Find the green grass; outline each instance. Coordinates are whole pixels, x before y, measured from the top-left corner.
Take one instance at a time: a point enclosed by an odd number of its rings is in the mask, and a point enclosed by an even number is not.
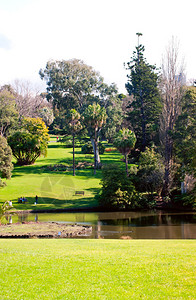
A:
[[[51,135],[51,140],[48,147],[48,154],[46,158],[42,157],[38,159],[34,165],[28,166],[15,166],[11,180],[7,182],[7,186],[0,190],[0,204],[7,200],[12,200],[14,207],[19,210],[37,209],[35,210],[50,209],[81,208],[96,207],[98,204],[94,198],[95,194],[100,190],[100,184],[101,172],[99,169],[95,177],[93,174],[93,168],[88,168],[84,170],[76,170],[76,176],[72,177],[72,171],[71,167],[72,163],[72,148],[65,148],[62,143],[56,142],[56,137]],[[100,156],[103,163],[110,163],[115,161],[124,167],[124,164],[119,160],[123,157],[117,152],[114,151]],[[49,165],[54,165],[57,164],[68,164],[70,167],[69,171],[61,172],[48,171],[45,167]],[[80,148],[76,148],[76,163],[85,161],[93,163],[93,155],[83,155]],[[25,197],[28,199],[28,203],[24,204],[18,204],[18,198]],[[77,190],[85,192],[84,196],[74,194]],[[34,204],[36,194],[39,198],[39,204],[35,206]]]
[[[196,272],[196,240],[128,240],[124,241],[116,240],[79,240],[75,239],[43,240],[8,240],[2,239],[0,245],[1,272],[0,277],[0,300],[9,299],[51,299],[86,299],[109,299],[107,300],[125,299],[196,299],[195,292],[196,280],[195,276]]]

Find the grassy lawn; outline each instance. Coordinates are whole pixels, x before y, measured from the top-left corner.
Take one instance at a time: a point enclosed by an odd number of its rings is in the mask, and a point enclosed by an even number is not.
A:
[[[98,205],[94,198],[94,196],[100,188],[101,171],[99,169],[95,177],[93,174],[93,169],[92,167],[81,170],[76,170],[76,176],[72,177],[72,148],[65,148],[62,143],[56,141],[56,137],[51,135],[51,138],[48,149],[48,154],[46,158],[42,157],[38,159],[34,165],[28,166],[15,166],[11,180],[7,182],[7,186],[0,190],[0,203],[1,203],[7,200],[12,200],[14,207],[19,210],[28,209],[37,209],[35,210],[50,209],[78,208],[95,207]],[[120,163],[124,168],[124,164],[119,160],[123,157],[117,152],[113,151],[100,156],[103,163],[115,162]],[[81,148],[76,148],[76,164],[79,162],[88,162],[93,163],[93,155],[85,155],[81,153]],[[52,171],[47,169],[47,166],[57,164],[65,164],[71,167],[67,171]],[[28,203],[24,204],[18,204],[18,198],[25,197],[28,199]],[[75,195],[75,191],[84,191],[84,195]],[[36,195],[38,195],[38,205],[34,205]]]
[[[128,240],[124,241],[120,240],[88,240],[68,239],[46,240],[8,240],[2,239],[0,245],[1,270],[0,279],[0,299],[70,299],[143,299],[196,299],[195,293],[196,279],[196,240]]]

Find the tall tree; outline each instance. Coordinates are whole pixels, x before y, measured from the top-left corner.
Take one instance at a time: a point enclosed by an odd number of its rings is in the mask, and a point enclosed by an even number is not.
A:
[[[184,96],[182,100],[182,110],[176,121],[174,133],[173,137],[174,139],[174,146],[175,154],[178,160],[178,164],[180,165],[181,177],[181,188],[182,192],[186,192],[186,187],[184,183],[185,177],[190,175],[196,178],[196,117],[195,119],[196,113],[196,87],[190,87],[186,89]]]
[[[87,126],[89,137],[90,135],[91,142],[93,147],[94,155],[94,174],[96,174],[96,169],[100,167],[100,162],[99,151],[98,147],[99,135],[103,125],[105,122],[107,117],[105,108],[101,107],[99,104],[93,103],[93,105],[89,105],[86,109],[84,113],[84,120],[86,126]]]
[[[165,162],[165,170],[164,183],[163,187],[162,196],[169,196],[172,183],[173,152],[173,139],[172,135],[176,121],[180,113],[181,109],[181,104],[184,91],[183,87],[184,85],[183,64],[179,64],[179,57],[178,53],[179,49],[177,43],[173,38],[166,51],[165,57],[163,58],[162,69],[161,83],[160,87],[161,87],[162,98],[163,108],[161,116],[161,126],[160,128],[161,142],[163,146]]]
[[[12,152],[10,147],[8,146],[7,141],[4,137],[0,136],[0,187],[4,186],[5,184],[5,182],[2,182],[1,178],[11,179],[11,172],[13,168],[12,161],[11,163],[12,157]]]
[[[16,125],[17,123],[18,118],[18,114],[16,110],[16,105],[14,97],[8,90],[4,89],[3,88],[0,92],[0,135],[5,137],[8,136],[10,129]]]
[[[99,74],[99,73],[94,71],[92,67],[87,65],[82,61],[78,59],[76,59],[57,61],[51,61],[47,62],[45,69],[41,69],[39,73],[41,78],[42,79],[46,80],[47,86],[47,98],[50,103],[50,100],[55,108],[68,110],[74,108],[78,110],[81,114],[81,107],[88,104],[89,97],[96,94],[100,86],[103,82],[103,78]]]
[[[81,117],[79,113],[74,109],[71,109],[70,112],[70,116],[69,127],[72,137],[73,154],[73,176],[75,176],[75,136],[82,128],[82,124],[80,123],[80,119]]]
[[[134,132],[126,128],[122,128],[124,129],[120,130],[116,137],[115,136],[114,143],[115,146],[125,157],[126,170],[127,176],[129,175],[128,170],[128,155],[134,147],[136,142],[136,137]]]
[[[107,116],[107,118],[106,123],[102,131],[102,136],[112,142],[114,137],[117,133],[122,127],[123,122],[126,116],[125,112],[123,112],[123,107],[122,109],[123,104],[123,100],[126,96],[125,96],[121,94],[117,95],[113,95],[110,97],[109,97],[104,106],[106,110]]]
[[[40,91],[32,85],[33,84],[28,81],[20,80],[15,80],[13,84],[11,85],[5,85],[0,89],[1,93],[3,91],[10,94],[10,95],[13,99],[15,102],[15,108],[17,111],[20,119],[24,118],[22,117],[42,118],[43,120],[46,124],[48,126],[52,123],[54,118],[53,113],[52,105],[48,103],[48,102],[45,97],[44,93],[40,94]]]
[[[98,103],[103,107],[108,106],[108,101],[118,93],[115,84],[108,85],[104,83],[103,79],[98,72],[95,71],[92,67],[87,65],[82,61],[78,59],[70,59],[72,60],[53,61],[49,61],[46,65],[45,69],[41,69],[39,73],[42,79],[47,81],[47,92],[46,96],[48,101],[53,104],[55,119],[54,124],[54,128],[61,131],[63,135],[68,124],[68,114],[71,109],[76,109],[81,114],[85,111],[86,107],[94,102]]]
[[[136,147],[143,151],[144,151],[145,147],[149,145],[151,141],[157,143],[159,128],[159,119],[161,111],[161,101],[159,93],[158,85],[158,81],[159,77],[156,71],[156,67],[147,63],[146,59],[144,57],[144,53],[145,49],[143,45],[139,44],[139,37],[138,40],[138,45],[133,53],[133,57],[131,59],[127,64],[127,69],[131,74],[127,75],[128,79],[127,85],[125,85],[129,95],[133,95],[133,100],[130,105],[131,111],[129,114],[129,119],[131,123],[132,128],[135,133],[137,138],[137,142]],[[142,34],[137,33],[138,37]]]

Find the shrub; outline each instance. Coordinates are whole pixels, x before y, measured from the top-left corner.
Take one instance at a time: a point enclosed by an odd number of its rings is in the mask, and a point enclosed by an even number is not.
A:
[[[11,172],[13,168],[12,162],[12,152],[10,147],[8,146],[7,141],[4,137],[0,136],[0,187],[2,187],[6,185],[5,182],[2,182],[2,178],[10,179],[11,177]]]
[[[178,191],[178,195],[177,192],[175,196],[172,195],[171,197],[173,200],[172,202],[179,207],[184,208],[196,210],[196,183],[194,187],[191,191],[190,191],[186,193],[182,194],[181,195],[181,191]]]
[[[88,142],[82,146],[81,150],[83,154],[91,154],[95,153],[93,151],[93,147],[91,142],[90,141]],[[104,154],[105,149],[104,145],[100,142],[98,144],[99,150],[99,154]]]
[[[105,147],[100,141],[98,144],[99,150],[99,154],[104,154],[105,148]]]
[[[49,165],[41,167],[41,169],[43,169],[45,171],[60,172],[62,172],[67,171],[67,170],[69,166],[66,164],[57,164],[53,165]]]
[[[13,155],[17,160],[17,165],[29,165],[34,163],[38,157],[42,156],[40,155],[46,156],[47,152],[47,146],[49,139],[48,130],[44,122],[39,118],[24,118],[22,123],[22,127],[20,131],[18,131],[13,134],[8,138],[8,142],[12,150]]]
[[[83,154],[93,154],[93,147],[91,143],[92,142],[88,142],[82,146],[81,150]]]
[[[64,136],[66,137],[61,137],[59,140],[59,142],[63,143],[66,149],[67,148],[72,148],[73,146],[73,138],[70,136]],[[81,143],[78,138],[75,138],[75,145],[74,143],[75,148],[81,147]]]
[[[136,186],[138,191],[141,192],[153,193],[157,192],[159,194],[161,191],[163,184],[164,172],[164,168],[163,164],[161,160],[161,156],[152,149],[146,148],[145,152],[142,152],[140,155],[138,165],[138,170],[136,179],[137,183]]]
[[[133,184],[130,179],[126,176],[126,172],[125,171],[120,169],[118,165],[114,164],[110,164],[112,165],[107,165],[103,167],[102,172],[102,178],[101,182],[102,186],[101,193],[97,196],[100,205],[109,209],[112,208],[124,209],[129,208],[134,208],[136,207],[137,195],[135,188]]]
[[[139,194],[138,195],[137,201],[136,205],[136,208],[141,209],[139,208],[144,209],[151,209],[156,207],[156,201],[154,195],[146,193],[141,193]]]

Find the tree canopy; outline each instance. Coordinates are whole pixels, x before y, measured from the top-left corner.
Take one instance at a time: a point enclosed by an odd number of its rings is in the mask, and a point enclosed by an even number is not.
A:
[[[101,107],[99,104],[93,103],[93,105],[89,105],[86,109],[84,113],[84,122],[87,127],[88,131],[92,144],[94,152],[94,173],[96,173],[96,169],[99,168],[100,164],[100,160],[99,153],[98,145],[99,135],[103,125],[105,122],[107,117],[105,108]]]
[[[158,85],[158,81],[159,77],[156,71],[156,67],[147,63],[146,59],[144,57],[144,51],[145,49],[143,45],[139,45],[133,53],[133,57],[131,59],[127,64],[127,69],[131,73],[127,75],[128,79],[127,85],[125,85],[129,95],[133,95],[133,99],[130,105],[131,110],[129,114],[129,119],[131,126],[135,133],[137,138],[137,142],[136,147],[143,151],[151,142],[158,143],[159,121],[161,110],[161,101],[159,93]]]
[[[90,97],[97,95],[101,85],[103,84],[103,79],[98,72],[94,71],[92,67],[85,64],[82,60],[76,59],[70,59],[72,60],[52,61],[48,61],[46,65],[45,69],[41,69],[39,73],[41,78],[42,79],[46,80],[47,86],[47,99],[52,102],[54,107],[67,109],[73,109],[71,108],[79,109],[79,112],[81,112],[81,107],[89,105]]]
[[[4,137],[0,136],[0,187],[1,187],[5,185],[5,182],[2,182],[2,178],[10,179],[11,177],[11,172],[13,168],[12,161],[11,163],[12,157],[12,151],[8,144],[7,145],[7,141]]]
[[[49,140],[48,130],[45,124],[41,119],[37,118],[24,118],[21,130],[13,133],[8,139],[9,144],[12,149],[13,155],[17,160],[17,164],[22,165],[26,165],[33,164],[38,157],[42,155],[46,156],[47,152],[47,144]]]
[[[137,189],[141,192],[147,192],[152,194],[156,192],[157,192],[159,196],[162,190],[164,174],[164,167],[161,155],[155,152],[154,148],[149,148],[147,147],[145,151],[141,152],[138,163],[137,182],[137,186],[136,184]]]
[[[181,113],[181,107],[184,91],[183,68],[183,64],[180,64],[179,57],[178,45],[173,38],[171,42],[166,50],[165,56],[163,59],[162,68],[161,83],[160,85],[163,107],[161,115],[160,137],[163,150],[165,169],[164,183],[162,192],[162,196],[167,198],[170,194],[172,187],[173,183],[174,163],[174,141],[173,137],[175,125],[178,117]]]
[[[114,144],[117,149],[125,156],[126,169],[127,175],[128,177],[128,161],[127,156],[131,151],[134,147],[136,142],[136,137],[134,132],[126,128],[122,128],[116,136],[114,140]]]
[[[174,135],[173,134],[174,140],[175,152],[178,158],[182,168],[184,176],[187,173],[196,175],[196,87],[189,87],[186,91],[184,97],[183,96],[182,112],[179,116],[176,122],[175,126]]]
[[[0,135],[6,137],[8,136],[9,132],[17,123],[18,118],[18,114],[16,109],[16,105],[14,97],[8,90],[4,89],[0,91]]]
[[[47,87],[47,91],[46,96],[48,101],[52,104],[54,109],[55,121],[53,125],[53,128],[60,133],[64,134],[66,130],[65,129],[68,124],[68,114],[71,109],[76,109],[81,115],[87,107],[95,102],[100,104],[101,107],[109,107],[113,98],[117,97],[117,89],[115,84],[108,85],[104,82],[103,77],[90,66],[86,65],[82,60],[76,59],[70,59],[72,60],[51,61],[47,62],[45,69],[41,69],[39,73],[41,78],[46,81]]]

